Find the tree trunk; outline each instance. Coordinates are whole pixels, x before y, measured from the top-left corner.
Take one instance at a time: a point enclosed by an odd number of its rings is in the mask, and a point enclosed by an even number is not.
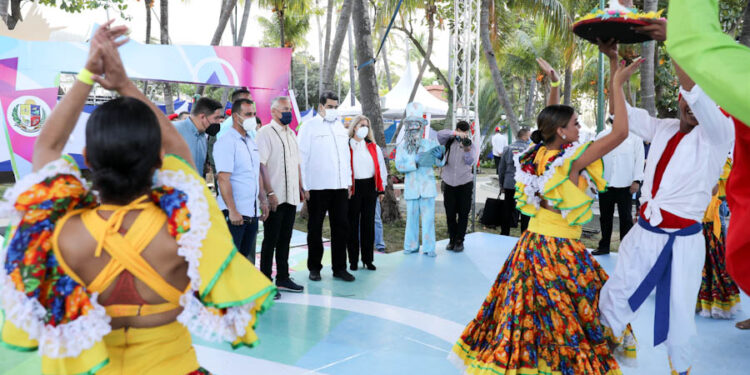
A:
[[[387,54],[387,38],[386,40],[383,44],[382,49],[382,60],[383,62],[386,79],[389,91],[392,90],[392,79],[389,66]]]
[[[565,70],[565,78],[563,96],[564,94],[564,100],[563,104],[570,106],[572,102],[572,83],[573,79],[572,74],[572,69],[569,65]]]
[[[236,14],[235,15],[235,17],[231,16],[229,18],[230,30],[232,37],[232,44],[233,46],[237,46],[237,28],[235,22]],[[235,8],[235,13],[236,13],[236,6]]]
[[[376,78],[375,64],[370,64],[359,69],[360,92],[363,114],[369,118],[377,143],[380,147],[385,148],[385,138]],[[355,38],[357,59],[360,66],[374,57],[370,21],[367,15],[367,5],[364,0],[351,0],[353,4],[352,18]],[[385,197],[381,204],[382,212],[382,219],[384,223],[389,223],[400,219],[400,213],[398,209],[398,203],[393,193],[392,181],[388,178]]]
[[[146,25],[145,44],[150,44],[151,38],[152,17],[151,16],[151,7],[154,0],[145,0],[144,2],[146,13]],[[144,80],[144,85],[143,90],[144,94],[148,97],[148,86],[149,82]]]
[[[237,46],[241,46],[244,40],[247,28],[247,25],[250,13],[251,7],[251,0],[245,0],[243,14],[237,38]]]
[[[409,97],[408,103],[412,103],[416,95],[417,90],[421,85],[421,81],[431,55],[434,38],[434,15],[436,10],[432,1],[427,4],[426,14],[428,25],[428,44],[426,52],[417,77]],[[407,64],[409,64],[409,60],[407,58]]]
[[[640,66],[641,90],[641,107],[647,110],[650,115],[654,116],[658,113],[656,112],[655,89],[655,83],[654,78],[656,62],[654,58],[655,42],[650,40],[649,42],[643,43],[641,47],[641,56],[645,56],[645,62]],[[658,0],[644,0],[644,12],[649,12],[656,11],[658,7]]]
[[[327,6],[326,19],[326,27],[324,49],[324,58],[321,66],[326,66],[328,65],[330,49],[330,39],[332,20],[334,5],[335,0],[328,0]],[[343,11],[346,4],[342,7],[342,11],[339,17],[339,24],[341,21],[341,17],[345,16]],[[339,35],[337,29],[337,36]]]
[[[11,0],[10,5],[11,14],[7,19],[7,25],[9,30],[13,30],[15,27],[18,21],[23,21],[21,13],[21,0]]]
[[[227,23],[230,19],[231,13],[235,6],[236,6],[237,0],[223,0],[221,4],[221,8],[220,12],[218,25],[211,40],[210,45],[215,46],[219,45],[222,36],[225,30]]]
[[[9,14],[8,13],[10,3],[9,0],[0,0],[0,18],[7,26],[8,18]]]
[[[743,25],[742,30],[739,36],[739,42],[744,45],[750,47],[750,0],[748,2],[743,13]]]
[[[535,77],[532,77],[529,81],[529,88],[528,95],[524,112],[524,121],[528,124],[532,123],[531,119],[533,115],[534,107],[536,100],[536,88],[537,82]]]
[[[322,91],[331,90],[333,89],[334,79],[337,65],[349,24],[350,17],[352,16],[353,0],[344,0],[339,18],[333,43],[330,47],[330,54],[325,54],[329,57],[326,60],[325,71],[323,77],[323,87]]]
[[[324,56],[323,49],[323,45],[320,43],[318,43],[319,51],[319,58],[318,81],[318,95],[322,94],[323,80],[323,70],[325,66]],[[322,34],[322,30],[320,22],[320,16],[316,13],[316,19],[318,31],[318,37],[320,41],[323,35]],[[318,4],[318,0],[314,3],[316,4],[316,9]]]
[[[351,101],[350,106],[354,107],[356,103],[355,82],[355,71],[354,52],[352,36],[352,28],[351,24],[347,29],[348,33],[348,41],[349,63],[350,87]]]
[[[160,19],[161,23],[160,32],[161,44],[169,44],[168,23],[168,0],[160,0]],[[164,82],[164,101],[166,108],[166,112],[168,115],[174,113],[174,106],[172,88],[171,84]]]
[[[480,19],[480,37],[485,56],[490,69],[494,85],[498,95],[499,100],[504,110],[511,129],[513,133],[517,133],[519,129],[519,125],[518,120],[513,109],[513,105],[510,100],[505,89],[504,82],[498,66],[490,39],[489,32],[489,4],[490,0],[482,0]]]
[[[277,10],[277,18],[279,23],[280,37],[280,48],[284,48],[285,46],[285,35],[284,14],[283,9],[281,10]]]

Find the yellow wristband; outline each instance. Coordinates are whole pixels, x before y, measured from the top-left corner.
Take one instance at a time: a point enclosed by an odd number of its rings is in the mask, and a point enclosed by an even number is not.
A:
[[[93,86],[94,82],[92,78],[93,74],[92,72],[85,68],[83,68],[78,74],[76,77],[78,81],[88,85]]]
[[[560,86],[561,82],[560,80],[559,80],[555,82],[551,82],[550,85],[552,87],[556,87]]]

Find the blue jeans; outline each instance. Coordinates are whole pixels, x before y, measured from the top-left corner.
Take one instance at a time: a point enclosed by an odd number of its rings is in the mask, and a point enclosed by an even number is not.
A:
[[[381,210],[380,199],[376,199],[375,220],[375,246],[376,250],[380,251],[384,251],[386,247],[384,240],[383,231],[383,227],[381,215]]]
[[[224,209],[224,215],[227,220],[227,224],[234,243],[239,253],[246,257],[251,263],[255,264],[256,254],[256,241],[258,229],[258,217],[252,217],[243,216],[243,224],[239,225],[233,225],[228,220],[228,211]]]

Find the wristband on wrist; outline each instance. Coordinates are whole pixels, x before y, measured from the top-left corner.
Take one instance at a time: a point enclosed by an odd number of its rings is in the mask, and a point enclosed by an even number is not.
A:
[[[94,86],[94,82],[92,78],[93,74],[92,72],[85,68],[83,68],[76,76],[77,80],[81,82],[90,86]]]
[[[267,196],[269,197],[275,195],[275,192],[271,192],[267,193]]]
[[[550,85],[552,87],[559,87],[561,83],[561,80],[559,80],[555,82],[551,82]]]

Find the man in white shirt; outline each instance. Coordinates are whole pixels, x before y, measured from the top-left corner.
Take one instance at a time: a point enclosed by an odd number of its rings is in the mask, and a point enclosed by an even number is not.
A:
[[[712,190],[720,176],[734,137],[734,127],[731,119],[725,116],[714,102],[675,64],[681,85],[679,105],[681,119],[659,119],[651,117],[645,110],[628,106],[629,130],[651,144],[646,164],[641,200],[643,204],[638,224],[631,229],[620,245],[616,267],[601,290],[599,303],[602,324],[611,328],[615,335],[619,335],[633,319],[645,299],[656,289],[654,324],[654,345],[666,344],[673,373],[686,375],[690,369],[690,337],[696,333],[695,309],[705,257],[705,243],[701,222],[712,195]],[[600,50],[609,57],[612,71],[616,70],[618,55],[616,42],[600,43]]]
[[[610,244],[613,227],[614,211],[616,205],[619,217],[620,239],[621,241],[633,225],[632,212],[632,196],[638,191],[643,180],[645,156],[642,139],[631,133],[623,143],[603,157],[604,169],[604,177],[608,183],[606,191],[599,194],[600,222],[602,236],[597,249],[591,254],[596,255],[610,254]],[[597,140],[611,132],[611,128],[607,128],[598,134]],[[611,116],[607,123],[612,122]]]
[[[351,157],[348,144],[349,136],[338,116],[338,98],[333,92],[327,91],[320,96],[318,115],[304,124],[298,135],[302,181],[309,212],[307,241],[308,249],[308,268],[311,281],[321,281],[322,258],[324,250],[322,240],[322,227],[327,212],[330,220],[331,238],[331,253],[333,276],[346,281],[354,281],[355,277],[346,271],[346,251],[348,231],[348,200],[352,183]]]
[[[491,140],[492,144],[493,156],[495,163],[495,169],[497,170],[500,164],[503,153],[505,149],[508,145],[508,141],[507,136],[501,133],[500,127],[495,127],[495,133]]]

